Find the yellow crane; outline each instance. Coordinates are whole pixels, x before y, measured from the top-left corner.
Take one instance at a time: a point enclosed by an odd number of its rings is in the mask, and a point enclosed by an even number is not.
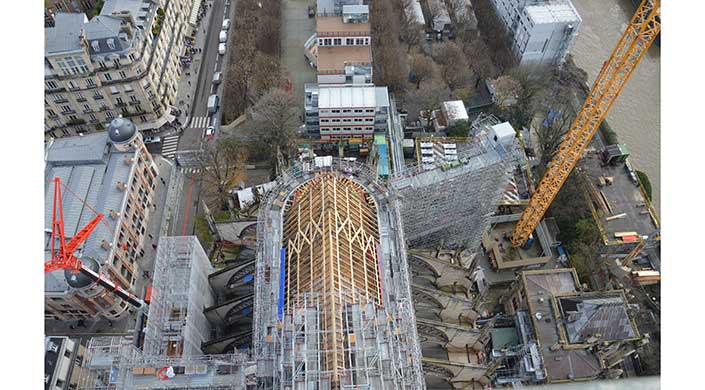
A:
[[[573,122],[530,200],[529,204],[522,214],[511,235],[511,241],[514,246],[521,246],[526,242],[537,226],[576,164],[637,65],[660,31],[660,0],[644,0],[638,8],[609,59],[604,64],[581,109]]]

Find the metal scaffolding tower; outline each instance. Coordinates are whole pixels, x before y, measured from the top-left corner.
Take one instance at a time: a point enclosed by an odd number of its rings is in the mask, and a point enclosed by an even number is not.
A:
[[[208,277],[214,270],[207,256],[195,236],[179,237],[160,237],[155,265],[152,299],[150,306],[143,352],[150,356],[193,356],[202,354],[201,343],[208,340],[210,336],[210,325],[202,310],[214,304],[214,295],[208,282]]]

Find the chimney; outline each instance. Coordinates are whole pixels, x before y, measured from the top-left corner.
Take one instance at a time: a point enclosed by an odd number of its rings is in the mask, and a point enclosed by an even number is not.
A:
[[[103,249],[108,250],[111,248],[112,244],[106,240],[103,240],[101,246]]]
[[[129,166],[132,165],[132,164],[134,160],[132,157],[128,156],[127,155],[124,159],[124,163]]]
[[[120,213],[115,211],[116,210],[110,210],[110,212],[109,214],[111,219],[117,219],[120,215]]]
[[[124,183],[120,181],[119,180],[116,184],[116,188],[119,190],[125,190],[127,187],[126,183]]]

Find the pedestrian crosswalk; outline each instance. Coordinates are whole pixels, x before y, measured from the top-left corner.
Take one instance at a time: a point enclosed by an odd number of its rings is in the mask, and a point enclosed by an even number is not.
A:
[[[207,116],[198,116],[190,118],[189,122],[186,128],[205,128],[209,126],[210,124],[210,118]]]
[[[173,136],[168,136],[163,138],[162,148],[161,153],[164,158],[173,158],[176,153],[178,145],[179,138],[178,134]]]

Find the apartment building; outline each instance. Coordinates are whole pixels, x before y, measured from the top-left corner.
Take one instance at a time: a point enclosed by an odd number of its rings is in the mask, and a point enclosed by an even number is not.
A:
[[[316,31],[305,44],[305,52],[308,59],[317,70],[317,83],[322,84],[356,84],[372,82],[372,63],[371,42],[369,18],[369,9],[367,5],[342,5],[340,15],[324,16],[317,16],[316,21]]]
[[[512,35],[512,49],[520,66],[537,66],[555,64],[559,64],[564,61],[576,38],[582,21],[577,11],[570,0],[492,0],[494,6],[507,31]]]
[[[158,169],[134,124],[126,118],[116,118],[108,126],[108,130],[78,137],[66,137],[48,141],[45,157],[45,260],[51,258],[51,235],[54,189],[51,181],[56,177],[61,178],[64,229],[67,241],[96,216],[97,211],[105,216],[76,254],[86,267],[100,273],[136,295],[141,293],[132,290],[139,271],[137,261],[144,253],[144,242],[145,230],[151,214],[158,173]],[[122,317],[129,305],[82,274],[59,270],[45,274],[45,319],[72,320],[84,319],[100,316],[113,319]]]
[[[44,5],[45,27],[54,27],[54,16],[60,12],[81,12],[90,13],[98,1],[96,0],[44,0],[45,6]]]
[[[84,346],[80,344],[80,340],[61,336],[63,337],[45,337],[45,354],[44,358],[45,366],[44,380],[45,384],[45,390],[74,390],[78,388],[78,380],[84,373],[85,360],[84,359],[86,350]]]
[[[185,50],[184,35],[188,33],[188,17],[194,2],[190,0],[106,0],[99,15],[90,19],[83,13],[59,13],[55,15],[55,27],[45,28],[45,139],[79,134],[104,129],[106,124],[119,116],[132,118],[139,130],[157,128],[173,118],[170,113],[176,100],[178,80],[181,74],[180,55]]]
[[[377,87],[371,84],[353,85],[339,85],[335,86],[307,84],[305,88],[305,107],[306,127],[309,135],[326,141],[344,140],[352,138],[373,139],[375,131],[385,133],[388,127],[389,107],[389,99],[387,87]]]
[[[317,11],[317,15],[322,16],[340,16],[343,11],[343,7],[347,5],[362,5],[363,0],[316,0]]]

